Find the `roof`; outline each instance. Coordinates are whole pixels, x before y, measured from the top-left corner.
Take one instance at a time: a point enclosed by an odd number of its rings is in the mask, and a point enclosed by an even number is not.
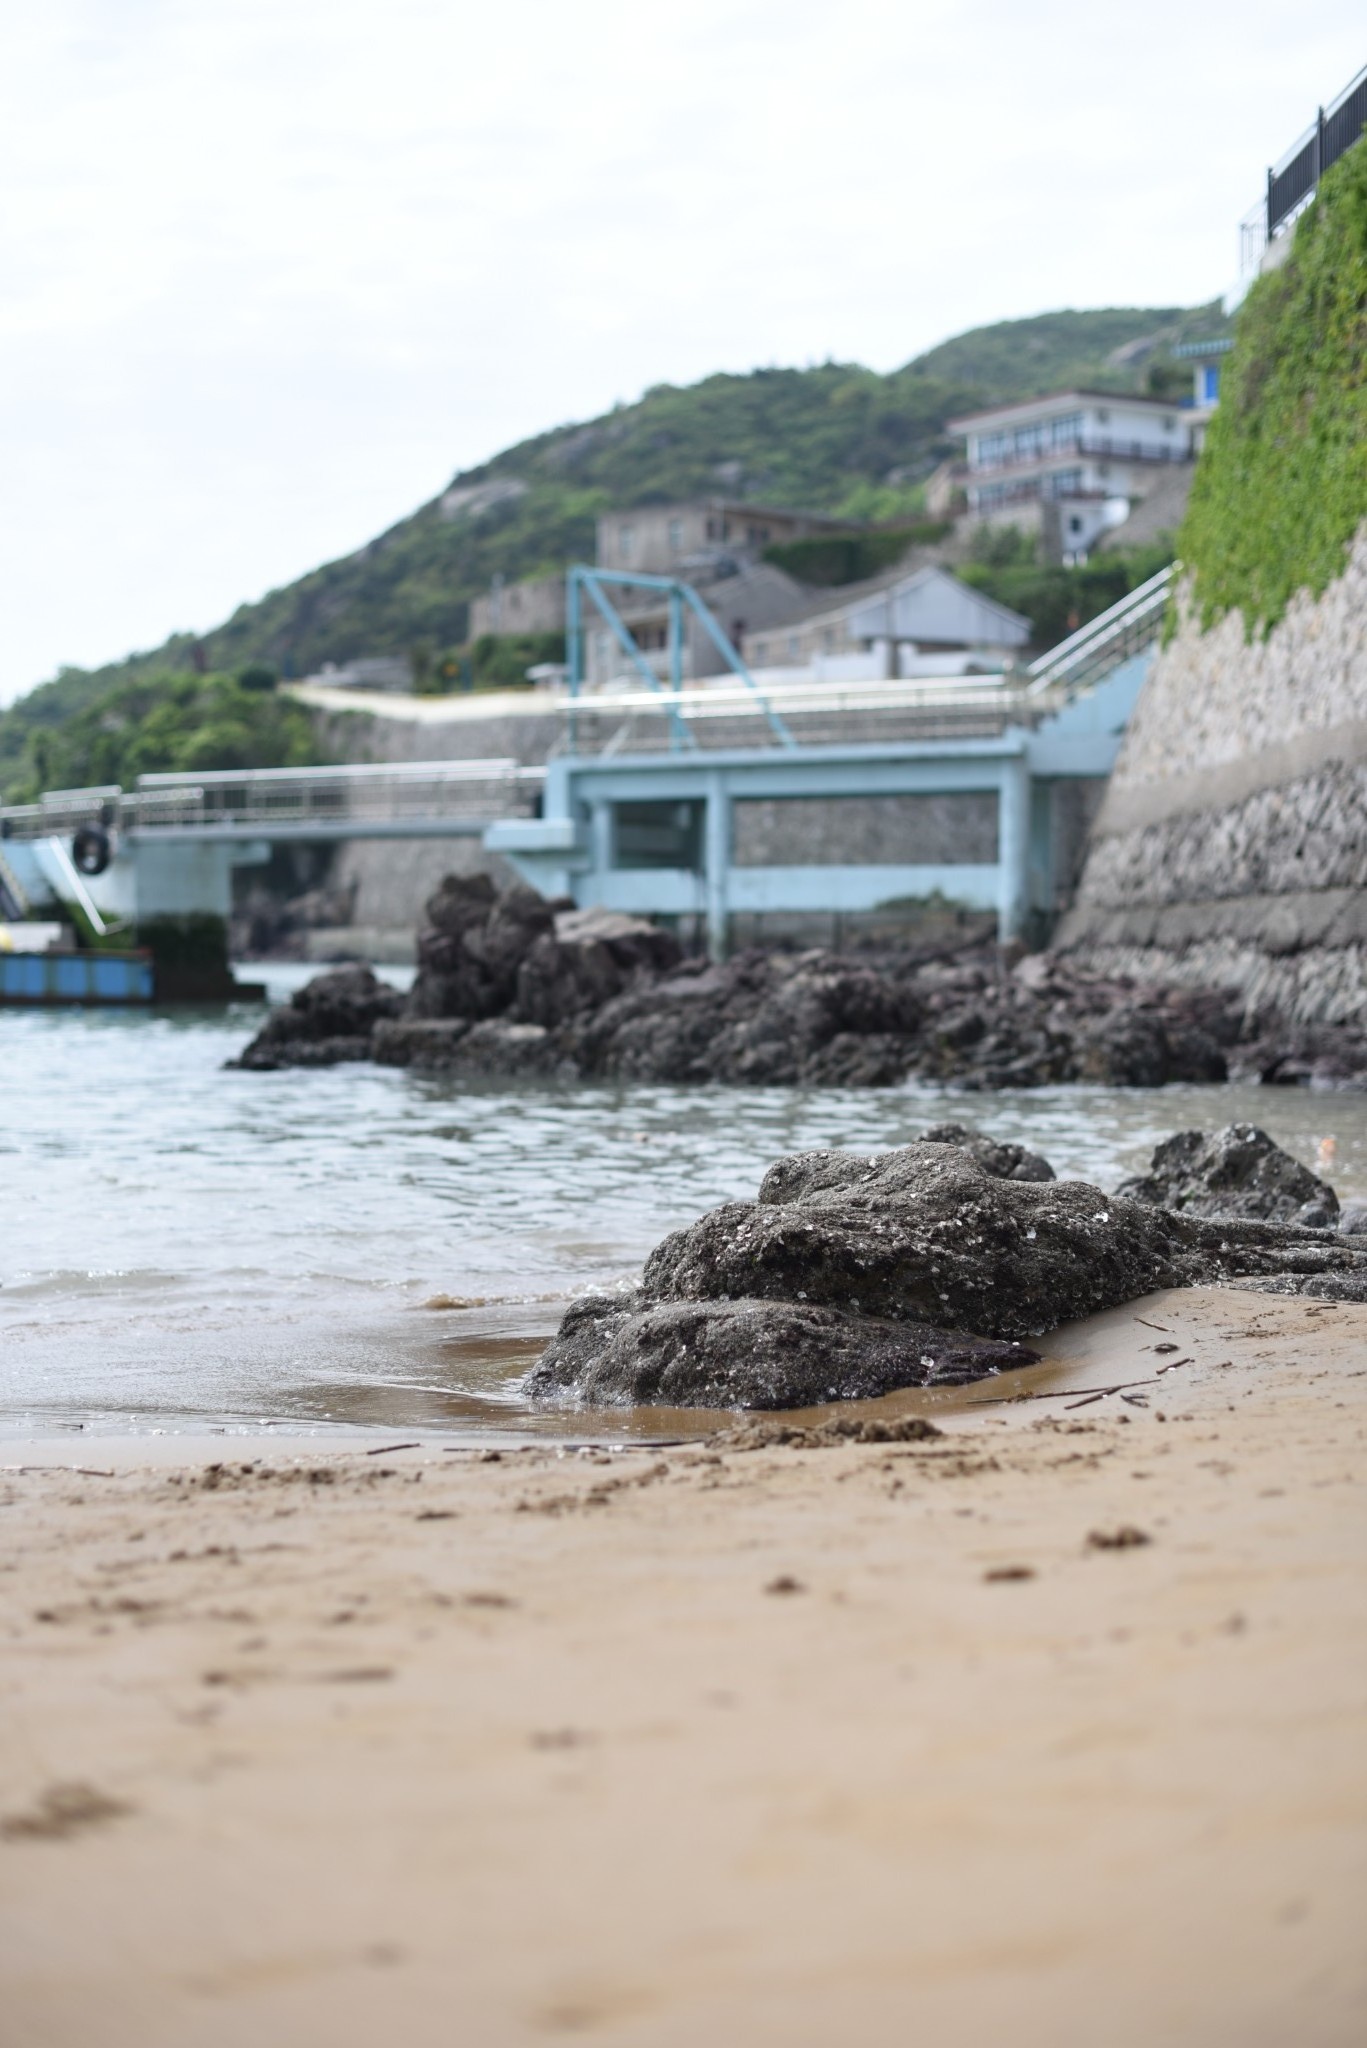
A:
[[[1067,404],[1097,401],[1117,409],[1134,409],[1171,414],[1181,410],[1173,401],[1120,392],[1071,387],[1065,391],[985,409],[946,422],[947,430],[958,435],[989,423],[1028,418],[1041,411]]]
[[[890,637],[939,641],[948,644],[1026,645],[1031,633],[1030,621],[934,564],[911,569],[906,564],[864,584],[848,587],[840,594],[829,592],[806,605],[798,616],[805,622],[844,620],[852,637],[871,639]]]

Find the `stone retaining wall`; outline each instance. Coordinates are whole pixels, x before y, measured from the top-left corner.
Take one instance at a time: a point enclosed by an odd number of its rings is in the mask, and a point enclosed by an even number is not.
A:
[[[1266,639],[1247,643],[1237,614],[1204,634],[1184,604],[1180,627],[1146,682],[1098,818],[1074,906],[1059,926],[1055,947],[1100,968],[1185,982],[1239,986],[1251,1007],[1272,1003],[1302,1022],[1345,1022],[1367,1010],[1367,529],[1363,526],[1342,575],[1316,600],[1301,592]]]

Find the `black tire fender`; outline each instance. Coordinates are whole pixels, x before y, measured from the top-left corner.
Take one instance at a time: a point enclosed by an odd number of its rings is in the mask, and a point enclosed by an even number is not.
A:
[[[72,843],[72,862],[81,874],[92,877],[102,874],[108,866],[111,858],[111,845],[109,835],[102,825],[82,825],[74,835]]]

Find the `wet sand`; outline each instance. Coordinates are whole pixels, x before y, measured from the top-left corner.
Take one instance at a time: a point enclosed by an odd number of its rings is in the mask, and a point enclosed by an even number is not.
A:
[[[943,1433],[924,1442],[486,1453],[400,1433],[357,1440],[59,1438],[0,1451],[0,2036],[5,2048],[499,2044],[574,2036],[613,2044],[987,2044],[1273,2048],[1362,2041],[1367,2019],[1367,1309],[1216,1290],[1160,1295],[1061,1334],[1013,1389],[1049,1398],[999,1402],[1000,1385],[865,1405],[861,1417],[933,1413]]]

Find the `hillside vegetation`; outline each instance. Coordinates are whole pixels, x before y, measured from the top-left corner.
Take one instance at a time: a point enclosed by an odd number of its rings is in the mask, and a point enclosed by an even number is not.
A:
[[[1298,588],[1318,594],[1342,571],[1353,535],[1367,515],[1367,140],[1354,145],[1324,176],[1316,198],[1295,228],[1292,251],[1280,267],[1257,280],[1245,302],[1183,526],[1180,547],[1203,625],[1238,609],[1249,638],[1275,624]]]
[[[33,801],[47,788],[81,788],[111,784],[129,787],[144,773],[306,765],[319,759],[310,715],[292,700],[274,694],[274,672],[267,668],[249,667],[237,675],[156,671],[109,685],[93,700],[56,723],[37,726],[27,733],[21,754],[0,765],[8,801]]]
[[[245,710],[215,696],[243,666],[266,661],[288,677],[365,655],[408,655],[420,674],[452,673],[449,651],[467,642],[469,603],[494,577],[560,573],[569,560],[593,558],[597,514],[611,507],[722,494],[883,523],[915,533],[923,514],[923,479],[957,444],[943,434],[946,419],[982,404],[1032,396],[1073,383],[1121,391],[1187,388],[1190,374],[1169,354],[1173,342],[1227,330],[1218,306],[1064,311],[974,330],[885,376],[848,363],[715,375],[689,387],[661,385],[597,420],[542,433],[457,476],[447,491],[353,555],[325,566],[247,606],[198,640],[179,634],[154,651],[93,671],[68,669],[0,715],[0,792],[16,793],[41,783],[119,780],[130,768],[227,765],[243,754],[243,725],[257,729],[261,765],[298,760],[299,735],[278,704],[260,695]],[[1036,637],[1089,601],[1086,588],[1028,587],[1020,564],[981,564],[983,586],[1039,618]],[[481,648],[460,669],[478,681],[504,680],[507,652]],[[159,711],[146,759],[129,734]],[[202,753],[214,733],[227,752],[215,762]],[[991,580],[1006,567],[1017,595]],[[815,580],[844,572],[832,561]]]

